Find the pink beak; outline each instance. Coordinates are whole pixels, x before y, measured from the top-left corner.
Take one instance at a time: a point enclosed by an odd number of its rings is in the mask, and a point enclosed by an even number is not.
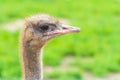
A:
[[[80,28],[78,28],[71,26],[66,25],[62,25],[62,30],[58,31],[61,33],[59,34],[65,34],[75,32],[80,32]]]
[[[59,35],[71,33],[76,32],[80,32],[80,28],[78,28],[66,25],[62,25],[62,29],[53,31],[46,33],[49,35],[54,34],[58,34]]]

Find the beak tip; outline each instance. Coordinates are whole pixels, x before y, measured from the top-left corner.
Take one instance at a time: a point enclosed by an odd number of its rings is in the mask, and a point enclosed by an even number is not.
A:
[[[80,28],[76,28],[76,32],[80,32],[82,30]]]

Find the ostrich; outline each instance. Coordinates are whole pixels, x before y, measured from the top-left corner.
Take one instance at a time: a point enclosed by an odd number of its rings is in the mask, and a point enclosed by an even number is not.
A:
[[[20,44],[22,60],[23,75],[23,79],[26,80],[43,80],[42,71],[42,49],[47,42],[53,38],[57,36],[58,36],[69,33],[74,32],[78,32],[80,31],[79,28],[71,27],[72,26],[63,25],[63,24],[58,21],[60,20],[55,19],[55,18],[45,14],[37,14],[39,15],[32,16],[28,18],[27,17],[25,21],[25,25],[22,29],[20,40]]]

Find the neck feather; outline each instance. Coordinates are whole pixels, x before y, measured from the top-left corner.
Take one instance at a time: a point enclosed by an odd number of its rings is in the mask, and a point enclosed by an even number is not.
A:
[[[24,80],[42,80],[42,50],[37,51],[39,52],[32,51],[28,49],[23,48],[22,53],[22,58],[23,62],[22,60],[23,64],[23,72]]]

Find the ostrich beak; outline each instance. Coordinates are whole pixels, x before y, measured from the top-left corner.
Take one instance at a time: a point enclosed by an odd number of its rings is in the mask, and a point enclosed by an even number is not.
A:
[[[59,35],[71,33],[76,32],[80,32],[80,28],[75,27],[67,25],[63,25],[60,27],[63,27],[58,30],[52,31],[47,33],[47,35]]]
[[[66,34],[76,32],[80,32],[80,28],[75,27],[67,25],[62,25],[62,29],[58,31],[58,34]]]

